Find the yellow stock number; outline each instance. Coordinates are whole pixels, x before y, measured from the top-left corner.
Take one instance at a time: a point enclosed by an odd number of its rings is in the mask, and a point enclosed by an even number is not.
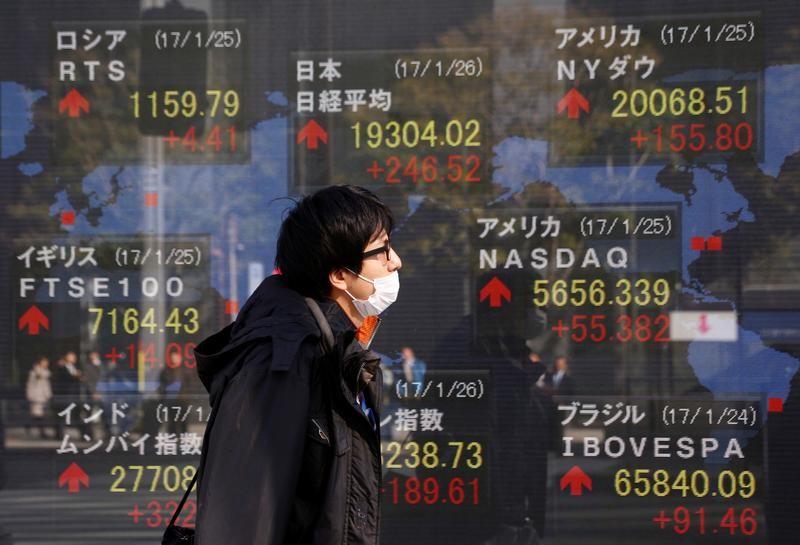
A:
[[[743,114],[747,114],[747,85],[735,90],[730,86],[716,86],[711,93],[700,87],[695,87],[688,89],[679,88],[667,89],[657,88],[649,90],[637,89],[632,91],[618,90],[613,93],[612,98],[614,105],[612,116],[616,118],[652,116],[659,117],[667,115],[677,117],[685,114],[696,116],[707,114],[725,115],[733,111]]]
[[[90,307],[89,312],[95,316],[90,326],[91,335],[98,335],[103,325],[107,324],[111,336],[123,332],[130,335],[135,335],[145,330],[152,334],[169,330],[176,335],[181,333],[194,334],[199,331],[199,313],[197,308],[193,307],[171,309],[162,324],[157,317],[155,308],[141,308],[132,307],[124,309],[114,308]]]
[[[238,92],[231,90],[224,90],[207,89],[204,96],[198,97],[198,94],[191,90],[181,91],[176,90],[154,91],[143,95],[138,91],[130,95],[133,111],[133,117],[138,119],[143,116],[148,116],[155,119],[160,117],[173,118],[179,117],[190,118],[201,116],[216,117],[219,112],[230,118],[236,116],[240,108],[240,100]]]
[[[563,307],[568,305],[576,307],[587,306],[599,307],[611,304],[626,306],[633,304],[644,306],[652,304],[661,306],[668,302],[671,294],[670,285],[667,279],[659,278],[654,280],[647,278],[632,279],[628,278],[620,278],[609,287],[604,279],[597,279],[590,281],[586,279],[555,280],[539,279],[535,280],[533,286],[533,304],[542,307],[550,305],[557,307]]]
[[[382,455],[384,450],[387,456],[384,460],[384,468],[389,469],[417,469],[421,467],[427,469],[443,468],[450,469],[457,469],[464,466],[470,469],[479,469],[483,464],[482,444],[478,442],[449,441],[442,453],[438,444],[431,441],[421,443],[414,441],[405,442],[391,441],[382,446]]]
[[[159,465],[150,465],[146,466],[138,465],[124,466],[118,465],[111,468],[111,475],[116,477],[110,488],[110,492],[117,493],[145,491],[154,492],[160,489],[170,492],[175,492],[179,489],[186,491],[197,469],[191,465],[180,467],[173,465],[163,467]],[[128,488],[125,482],[128,475],[132,475],[133,481]],[[146,484],[149,476],[149,488]],[[145,484],[141,483],[145,478]]]
[[[451,147],[476,147],[481,145],[480,138],[480,122],[476,119],[469,119],[465,121],[454,119],[444,123],[438,123],[433,120],[423,122],[412,120],[401,122],[396,121],[382,122],[374,121],[367,123],[358,122],[350,127],[353,132],[355,149],[361,149],[363,144],[372,149],[383,147],[390,148],[415,148],[426,145],[430,147],[446,146]]]
[[[678,493],[683,497],[691,496],[699,498],[709,496],[719,496],[723,498],[730,498],[736,496],[746,499],[751,498],[756,493],[756,476],[750,471],[745,470],[738,473],[728,470],[722,470],[714,480],[706,470],[690,471],[683,469],[674,478],[665,470],[636,469],[632,470],[621,469],[616,472],[614,479],[614,486],[616,494],[620,496],[628,496],[634,494],[641,497],[652,495],[659,497],[663,497],[673,493]]]

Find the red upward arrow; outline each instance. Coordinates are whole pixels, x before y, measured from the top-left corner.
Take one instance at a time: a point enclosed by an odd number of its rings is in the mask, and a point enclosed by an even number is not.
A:
[[[315,120],[311,119],[297,134],[297,144],[302,143],[304,139],[306,142],[307,149],[318,149],[318,140],[320,140],[327,145],[328,141],[328,134]]]
[[[80,490],[80,485],[82,484],[88,489],[90,482],[89,476],[86,473],[80,466],[73,462],[60,476],[58,483],[59,488],[63,488],[65,484],[68,484],[68,493],[78,493]]]
[[[49,331],[49,320],[45,314],[35,305],[32,305],[20,318],[18,322],[18,327],[20,331],[27,327],[29,335],[38,335],[40,331],[40,326]]]
[[[89,113],[90,109],[90,104],[76,89],[72,89],[59,103],[59,113],[63,114],[65,110],[68,110],[68,117],[80,117],[80,110],[82,110],[86,113]]]
[[[490,300],[490,307],[500,307],[502,303],[501,299],[503,298],[510,303],[511,299],[511,293],[509,289],[499,278],[495,276],[480,290],[480,302],[482,302],[488,297]]]
[[[574,87],[558,102],[558,113],[560,113],[567,109],[569,118],[575,119],[579,118],[579,109],[589,114],[590,110],[589,101]]]
[[[582,486],[585,486],[588,490],[592,491],[592,480],[582,469],[577,466],[574,466],[561,478],[560,485],[561,490],[565,490],[568,485],[570,488],[570,494],[574,496],[578,496],[582,495]]]

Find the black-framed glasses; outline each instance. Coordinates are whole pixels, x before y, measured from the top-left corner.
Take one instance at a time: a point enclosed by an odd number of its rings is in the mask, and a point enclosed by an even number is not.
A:
[[[384,253],[386,258],[387,263],[391,258],[391,242],[387,241],[383,246],[367,251],[362,254],[362,258],[366,259],[370,257]]]

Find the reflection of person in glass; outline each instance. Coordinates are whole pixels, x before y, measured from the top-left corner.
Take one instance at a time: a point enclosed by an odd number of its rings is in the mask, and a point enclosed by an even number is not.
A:
[[[102,360],[98,351],[91,351],[88,356],[88,360],[82,368],[82,373],[84,386],[88,400],[93,403],[102,401],[102,395],[98,390],[98,385],[103,371]]]
[[[51,380],[53,395],[51,406],[55,418],[58,438],[62,439],[66,433],[65,426],[66,417],[58,415],[67,410],[71,403],[80,404],[82,375],[77,362],[77,354],[73,351],[69,351],[57,360],[55,368],[52,372]],[[88,425],[81,419],[77,419],[82,434],[91,434]]]
[[[36,424],[39,429],[41,438],[46,438],[45,429],[45,419],[47,415],[50,401],[53,395],[50,381],[51,373],[49,369],[49,359],[43,356],[37,359],[29,373],[28,379],[26,385],[26,397],[29,403],[30,414],[32,422]]]
[[[402,368],[404,377],[409,383],[414,384],[414,383],[421,384],[424,382],[427,365],[423,360],[417,358],[412,348],[408,346],[402,348],[401,352],[402,358]],[[413,390],[416,391],[416,385]]]
[[[278,237],[276,263],[280,273],[265,279],[245,304],[234,323],[202,342],[196,350],[198,373],[209,393],[216,418],[204,443],[198,492],[197,545],[378,543],[381,470],[378,417],[381,378],[378,355],[368,350],[380,314],[398,297],[400,259],[389,243],[394,220],[388,208],[370,191],[352,186],[333,186],[302,199],[284,220]],[[320,345],[321,331],[303,296],[315,299],[332,330],[335,347],[327,356]]]
[[[530,351],[526,360],[523,364],[523,368],[526,372],[533,380],[535,384],[539,385],[539,381],[544,379],[546,372],[546,368],[542,362],[539,353],[535,351]]]
[[[568,396],[574,393],[575,386],[574,381],[569,371],[568,359],[564,356],[556,356],[553,370],[545,373],[541,380],[542,387],[547,391],[555,395],[559,395]]]
[[[549,430],[550,397],[537,385],[537,379],[543,373],[538,352],[526,351],[517,351],[516,357],[508,360],[508,365],[498,366],[493,376],[492,429],[491,498],[494,515],[492,539],[480,542],[486,545],[504,545],[509,544],[534,545],[545,532],[547,485],[547,449]]]

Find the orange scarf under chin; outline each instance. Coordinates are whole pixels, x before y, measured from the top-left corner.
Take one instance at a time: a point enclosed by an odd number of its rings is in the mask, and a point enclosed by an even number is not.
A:
[[[356,338],[363,347],[368,348],[370,345],[380,323],[380,318],[377,316],[367,316],[364,320],[361,326],[356,331]]]

